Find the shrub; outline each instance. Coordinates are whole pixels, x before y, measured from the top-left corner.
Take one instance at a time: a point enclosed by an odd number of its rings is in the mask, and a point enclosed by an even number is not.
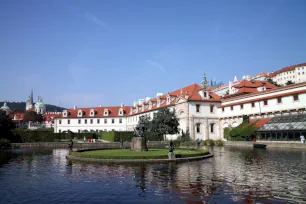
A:
[[[9,140],[2,138],[0,140],[0,149],[10,149],[11,148],[11,144],[10,140]]]
[[[224,145],[224,141],[220,140],[216,140],[214,141],[216,146],[223,146]]]
[[[211,139],[208,139],[204,141],[204,145],[207,146],[214,146],[215,145],[215,141]]]
[[[100,138],[103,140],[111,142],[114,142],[115,140],[115,131],[110,131],[112,132],[103,132],[100,134]]]

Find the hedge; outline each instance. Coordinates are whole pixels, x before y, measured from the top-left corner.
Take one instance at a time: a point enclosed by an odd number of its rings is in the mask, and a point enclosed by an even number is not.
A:
[[[97,138],[95,133],[74,133],[70,132],[66,133],[53,133],[53,131],[47,130],[26,130],[16,129],[18,130],[13,130],[12,132],[14,136],[12,140],[10,141],[19,143],[36,142],[56,142],[65,140],[76,139],[84,139],[84,135],[86,138]]]
[[[121,140],[130,142],[132,139],[134,135],[134,133],[132,132],[115,131],[109,131],[111,132],[102,132],[100,133],[100,137],[103,141],[104,140],[112,142],[120,142]]]

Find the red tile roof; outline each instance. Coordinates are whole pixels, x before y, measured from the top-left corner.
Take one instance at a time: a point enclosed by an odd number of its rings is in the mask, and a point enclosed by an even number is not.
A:
[[[105,107],[95,107],[79,108],[73,109],[75,108],[68,109],[68,114],[67,118],[77,118],[78,116],[78,110],[82,110],[83,114],[82,117],[116,117],[125,116],[129,115],[129,113],[131,106],[122,106],[124,107],[118,106],[109,106]],[[95,116],[90,116],[90,111],[92,108],[95,112]],[[119,111],[121,107],[122,108],[124,112],[123,111],[123,115],[119,115]],[[104,115],[104,111],[106,108],[109,112],[107,116]],[[63,117],[62,115],[61,117]]]
[[[15,121],[16,120],[20,121],[24,119],[24,117],[25,113],[23,112],[17,112],[9,115],[12,120],[14,120],[15,117]]]
[[[281,73],[284,72],[291,71],[295,70],[296,67],[305,66],[306,66],[306,63],[300,63],[302,64],[297,64],[285,67],[270,74],[272,75],[269,76],[273,77],[276,76],[276,75]]]
[[[261,119],[254,119],[250,120],[250,124],[256,123],[255,124],[256,128],[260,128],[272,119],[273,118],[265,118]]]

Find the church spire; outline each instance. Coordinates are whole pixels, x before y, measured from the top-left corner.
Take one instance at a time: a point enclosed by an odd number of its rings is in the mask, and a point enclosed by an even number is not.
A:
[[[30,100],[31,104],[35,103],[33,101],[33,87],[31,90],[30,96]]]
[[[204,74],[202,83],[202,87],[206,89],[208,88],[208,83],[205,72]]]

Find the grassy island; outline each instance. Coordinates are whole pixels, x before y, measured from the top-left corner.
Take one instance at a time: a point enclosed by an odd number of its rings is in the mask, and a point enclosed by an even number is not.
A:
[[[79,152],[72,152],[71,155],[73,156],[87,158],[108,159],[167,159],[168,157],[168,149],[149,149],[149,151],[145,152],[134,152],[129,149],[107,149],[103,150],[98,150]],[[181,158],[207,155],[209,152],[208,150],[200,149],[176,149],[175,148],[174,153],[181,156]]]

